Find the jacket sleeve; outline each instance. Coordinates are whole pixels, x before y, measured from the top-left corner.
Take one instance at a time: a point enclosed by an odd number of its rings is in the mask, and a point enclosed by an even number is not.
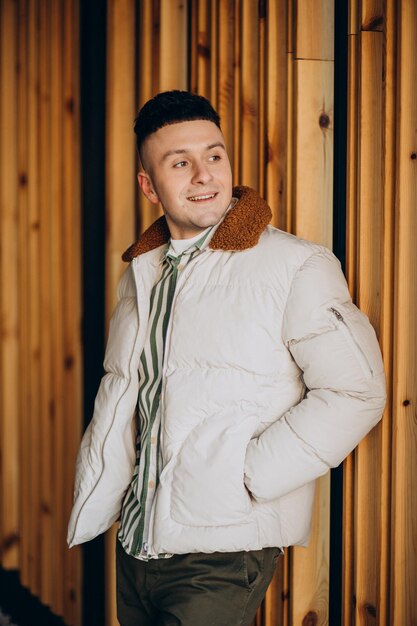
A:
[[[283,316],[282,339],[301,371],[307,391],[304,398],[265,430],[260,436],[249,443],[245,463],[245,484],[256,500],[279,498],[326,473],[329,468],[337,466],[381,418],[385,404],[385,377],[381,355],[376,335],[366,316],[352,303],[339,262],[331,252],[323,247],[306,260],[293,279]]]

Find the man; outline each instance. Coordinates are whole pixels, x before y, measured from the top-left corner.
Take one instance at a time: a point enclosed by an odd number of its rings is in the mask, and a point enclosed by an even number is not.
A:
[[[142,168],[138,176],[140,188],[151,203],[161,203],[164,213],[122,257],[131,263],[121,279],[105,357],[106,372],[98,392],[93,419],[84,436],[77,463],[74,506],[69,527],[69,545],[90,540],[120,518],[117,546],[118,617],[122,626],[152,625],[217,626],[250,625],[271,579],[282,546],[307,544],[313,503],[314,480],[339,464],[381,417],[385,401],[383,364],[375,334],[366,317],[353,305],[338,261],[328,249],[268,226],[271,210],[255,191],[245,187],[232,188],[231,171],[218,116],[206,99],[185,92],[173,91],[157,95],[142,108],[134,124]]]

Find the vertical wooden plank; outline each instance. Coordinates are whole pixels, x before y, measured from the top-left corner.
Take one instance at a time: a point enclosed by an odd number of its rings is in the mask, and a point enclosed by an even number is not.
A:
[[[38,509],[40,486],[39,466],[40,462],[40,435],[39,428],[40,400],[39,396],[40,384],[40,276],[39,267],[40,245],[40,222],[38,198],[38,188],[41,168],[39,162],[38,147],[39,127],[38,120],[39,110],[38,87],[39,76],[38,57],[39,51],[38,47],[39,11],[38,3],[33,0],[29,0],[29,15],[28,19],[29,27],[28,108],[29,115],[28,126],[28,218],[29,226],[28,240],[29,290],[28,297],[30,316],[28,361],[30,374],[29,389],[29,428],[27,433],[30,443],[30,498],[27,504],[26,514],[31,519],[28,557],[29,565],[29,577],[30,589],[34,595],[39,594],[39,575],[37,554],[36,550],[39,543],[39,515],[32,513]]]
[[[138,67],[137,69],[139,94],[138,101],[138,110],[158,91],[159,77],[159,0],[141,0],[139,8],[139,42]],[[136,221],[140,223],[138,230],[144,231],[161,213],[161,209],[154,206],[136,188],[135,195],[137,199],[137,217]]]
[[[286,213],[286,194],[287,146],[286,135],[288,123],[287,118],[287,92],[288,88],[287,63],[287,1],[281,0],[269,4],[267,18],[267,45],[265,49],[267,70],[266,137],[266,182],[265,197],[273,211],[273,224],[285,230],[287,226]]]
[[[153,90],[153,78],[156,73],[159,83],[159,64],[155,63],[153,52],[154,51],[155,29],[153,18],[156,3],[151,0],[143,0],[140,2],[139,25],[139,66],[138,75],[139,97],[139,108],[154,95]]]
[[[381,183],[382,172],[382,33],[361,32],[359,157],[360,171],[358,182],[359,200],[358,223],[357,302],[370,318],[378,333],[380,324],[382,271],[383,263],[382,234],[383,200]],[[355,462],[356,481],[355,486],[355,527],[355,569],[356,623],[361,624],[379,624],[379,598],[381,535],[381,473],[382,469],[381,448],[381,424],[359,445],[356,451]]]
[[[362,0],[361,5],[361,29],[369,31],[383,31],[384,27],[384,16],[385,6],[389,3],[385,3],[384,0]]]
[[[233,90],[233,105],[230,110],[232,133],[232,159],[232,172],[234,184],[243,184],[242,171],[242,156],[241,151],[243,127],[242,78],[242,11],[242,0],[234,0],[234,24],[229,36],[233,37],[233,78],[234,89]]]
[[[108,68],[107,81],[108,104],[106,125],[107,129],[106,149],[107,153],[106,174],[106,261],[106,312],[108,321],[114,306],[116,286],[124,265],[120,257],[121,253],[133,239],[134,231],[134,210],[135,150],[132,123],[135,116],[135,71],[134,42],[135,6],[128,0],[119,1],[110,0],[108,7],[108,45],[107,64]]]
[[[417,83],[417,57],[416,52],[417,30],[417,6],[415,2],[402,2],[398,12],[399,26],[398,55],[398,117],[396,223],[396,243],[394,340],[393,443],[393,497],[391,616],[392,624],[417,624],[417,602],[415,590],[415,574],[417,570],[416,538],[417,534],[416,478],[417,454],[417,427],[416,416],[417,394],[417,343],[416,332],[417,306],[417,254],[414,235],[417,231],[417,100],[415,87]]]
[[[329,572],[329,539],[330,517],[330,475],[328,474],[317,481],[312,530],[308,549],[292,547],[291,562],[291,576],[290,591],[291,613],[290,624],[312,623],[323,626],[328,625]]]
[[[295,234],[331,247],[332,245],[333,160],[333,63],[329,61],[299,60],[295,62],[295,135],[294,174],[295,178],[294,185],[295,193],[294,202]]]
[[[267,7],[265,2],[261,0],[258,5],[259,40],[258,49],[259,82],[258,87],[259,91],[258,98],[259,105],[258,126],[258,134],[259,138],[258,147],[258,179],[257,188],[261,196],[265,198],[266,184],[266,134],[267,130],[266,125],[266,100],[267,102],[266,93],[267,86],[266,67],[267,63],[266,54],[266,43],[267,31],[266,27],[267,17]]]
[[[189,81],[188,88],[191,92],[196,93],[198,92],[198,62],[199,64],[198,55],[199,29],[199,0],[190,0],[189,5],[189,27],[190,31],[189,36]]]
[[[73,469],[81,434],[82,416],[82,358],[81,325],[82,314],[81,303],[81,214],[80,191],[80,127],[79,110],[80,106],[78,69],[79,65],[79,4],[70,0],[62,0],[62,16],[64,25],[63,64],[63,97],[62,101],[64,160],[62,195],[63,214],[62,218],[63,244],[62,272],[65,279],[65,289],[63,305],[63,363],[64,407],[64,427],[56,434],[64,439],[62,444],[68,451],[64,458],[62,498],[65,521],[68,520],[72,502]],[[64,609],[65,621],[72,626],[81,626],[81,551],[79,547],[69,551],[65,543],[65,525],[60,540],[60,547],[64,568]]]
[[[296,19],[295,26],[296,30],[295,53],[297,59],[311,59],[332,61],[334,57],[334,3],[328,0],[318,2],[317,0],[296,0]]]
[[[211,2],[207,0],[199,0],[197,8],[197,46],[194,52],[197,60],[197,93],[207,98],[210,98],[211,86],[211,34],[211,21],[210,16]],[[193,56],[193,52],[190,50],[191,56]]]
[[[259,115],[260,111],[259,104],[259,58],[258,54],[259,44],[258,13],[257,3],[251,2],[242,2],[241,43],[240,53],[242,61],[241,68],[241,96],[239,100],[239,107],[242,113],[241,124],[242,136],[240,150],[240,177],[239,182],[257,189],[259,178]]]
[[[287,599],[285,591],[286,588],[284,580],[284,558],[280,557],[278,561],[277,568],[272,581],[266,593],[265,599],[264,601],[262,626],[282,626],[283,624],[284,605]]]
[[[218,109],[218,78],[219,56],[219,0],[213,0],[209,6],[209,13],[211,37],[210,73],[210,90],[209,99],[217,111]]]
[[[107,327],[115,303],[117,283],[123,270],[121,253],[134,238],[135,228],[135,166],[136,160],[132,123],[135,116],[135,58],[134,54],[135,38],[134,28],[135,22],[135,5],[128,0],[108,0],[107,92],[108,103],[106,127],[107,131],[106,146],[107,155],[106,170],[106,314]],[[110,626],[117,623],[116,613],[115,568],[114,549],[115,527],[106,535],[106,625]]]
[[[347,126],[347,170],[346,174],[347,180],[346,217],[347,222],[346,249],[346,275],[352,297],[356,297],[356,258],[357,236],[357,214],[358,192],[358,166],[357,162],[358,154],[359,108],[358,100],[359,80],[358,70],[359,64],[359,41],[357,35],[350,35],[348,39],[348,94],[347,113],[348,117]]]
[[[296,42],[296,15],[295,8],[297,0],[286,0],[287,8],[287,19],[286,23],[287,31],[287,52],[290,54],[295,54]]]
[[[20,395],[19,436],[20,453],[19,457],[20,471],[20,484],[19,488],[20,504],[20,535],[19,566],[21,585],[29,587],[30,577],[28,555],[29,554],[31,521],[29,516],[23,514],[31,499],[30,492],[30,451],[31,447],[28,435],[30,431],[30,400],[28,391],[30,378],[28,359],[29,331],[29,321],[28,317],[29,305],[29,280],[30,272],[27,249],[28,237],[28,102],[28,13],[27,0],[20,0],[18,8],[19,12],[18,19],[18,103],[17,112],[19,122],[18,143],[18,195],[19,217],[19,340]]]
[[[381,427],[381,458],[382,462],[381,481],[381,501],[380,514],[381,536],[379,595],[378,599],[380,620],[382,624],[390,624],[390,587],[392,583],[391,572],[391,540],[392,530],[391,525],[392,497],[392,449],[393,433],[392,410],[393,376],[393,321],[395,242],[395,214],[392,209],[395,204],[396,178],[395,174],[396,152],[396,131],[397,109],[396,95],[397,87],[397,9],[395,3],[386,3],[384,11],[385,37],[383,49],[383,105],[384,109],[383,170],[382,174],[384,189],[382,229],[381,238],[383,250],[383,258],[381,310],[379,329],[379,337],[384,360],[387,384],[387,405]]]
[[[51,373],[52,369],[50,337],[51,319],[50,284],[50,258],[49,254],[50,234],[50,176],[56,165],[51,161],[50,142],[51,92],[51,73],[50,69],[51,49],[50,7],[48,2],[39,3],[39,36],[38,40],[39,52],[39,134],[38,155],[41,168],[38,187],[40,254],[39,258],[40,286],[40,386],[40,409],[38,425],[40,436],[40,455],[39,460],[40,488],[39,499],[33,514],[39,517],[39,542],[36,557],[39,563],[40,577],[40,596],[45,603],[50,605],[52,601],[52,581],[50,576],[53,550],[51,543],[53,537],[51,520],[52,508],[52,477],[51,473],[52,459],[51,423],[50,419]]]
[[[64,420],[65,416],[64,405],[64,347],[63,343],[64,295],[67,278],[63,271],[62,264],[58,262],[64,248],[63,210],[64,206],[63,189],[63,179],[65,156],[61,150],[64,143],[64,91],[63,78],[65,71],[64,55],[65,35],[64,27],[65,17],[63,2],[51,2],[51,94],[50,135],[50,202],[48,219],[50,226],[49,261],[50,281],[50,344],[52,362],[51,375],[51,388],[48,411],[48,418],[51,423],[51,462],[53,481],[51,492],[53,517],[52,521],[54,542],[59,538],[59,546],[64,535],[67,518],[67,508],[62,506],[62,494],[71,484],[67,485],[63,462],[67,448],[64,439]],[[54,545],[52,556],[51,574],[53,590],[53,599],[52,606],[57,614],[64,614],[65,581],[63,575],[56,576],[56,572],[62,571],[62,565],[65,560],[65,553]],[[79,434],[80,424],[73,424],[74,431]]]
[[[287,55],[287,121],[286,144],[287,157],[286,162],[286,217],[285,221],[287,226],[288,231],[294,233],[296,228],[295,223],[294,203],[295,191],[294,163],[295,113],[295,67],[294,54],[290,51]]]
[[[359,188],[358,247],[360,265],[364,268],[364,272],[359,272],[357,296],[361,305],[375,321],[379,322],[380,305],[380,291],[382,263],[382,249],[378,235],[374,237],[375,242],[372,246],[369,239],[372,234],[381,234],[382,222],[382,206],[383,190],[381,185],[382,169],[382,66],[383,38],[381,33],[361,32],[361,39],[360,107],[359,152],[360,165]]]
[[[160,80],[159,89],[162,91],[173,89],[187,89],[187,4],[182,0],[161,0],[161,17],[160,56]],[[172,53],[175,48],[175,54]]]
[[[233,111],[235,95],[234,76],[234,39],[235,13],[234,0],[228,0],[220,2],[219,9],[218,34],[218,74],[217,78],[218,88],[218,111],[221,118],[222,129],[233,170],[234,156],[234,136],[236,128],[233,116]]]
[[[2,85],[7,85],[7,89],[2,88],[0,94],[0,116],[2,132],[0,151],[0,196],[1,218],[0,251],[0,267],[1,285],[0,289],[1,325],[1,401],[0,428],[1,437],[0,452],[0,501],[2,542],[0,552],[2,567],[7,568],[14,568],[18,566],[19,550],[19,429],[19,342],[18,332],[19,320],[18,281],[19,243],[17,192],[17,125],[16,108],[17,86],[16,68],[17,54],[17,26],[16,3],[4,0],[0,8],[0,76]]]
[[[359,5],[361,0],[349,0],[348,7],[348,34],[350,35],[354,34],[358,34],[360,29],[360,18],[359,20],[360,9]]]

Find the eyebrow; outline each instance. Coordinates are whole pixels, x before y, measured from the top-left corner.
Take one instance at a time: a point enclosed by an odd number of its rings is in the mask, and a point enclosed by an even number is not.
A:
[[[161,163],[166,160],[169,156],[189,153],[189,150],[179,148],[181,149],[175,149],[165,152],[161,159]],[[223,149],[226,153],[226,149],[225,146],[222,142],[216,142],[206,146],[205,151],[208,151],[214,148],[219,147]]]

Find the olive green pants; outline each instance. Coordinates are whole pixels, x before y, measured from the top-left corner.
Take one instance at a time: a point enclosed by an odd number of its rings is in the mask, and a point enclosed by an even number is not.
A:
[[[252,622],[273,575],[280,552],[280,548],[266,548],[262,550],[249,552],[215,553],[209,554],[201,553],[177,555],[167,559],[152,560],[145,562],[128,555],[117,540],[116,557],[117,585],[117,613],[120,626],[249,626]]]

